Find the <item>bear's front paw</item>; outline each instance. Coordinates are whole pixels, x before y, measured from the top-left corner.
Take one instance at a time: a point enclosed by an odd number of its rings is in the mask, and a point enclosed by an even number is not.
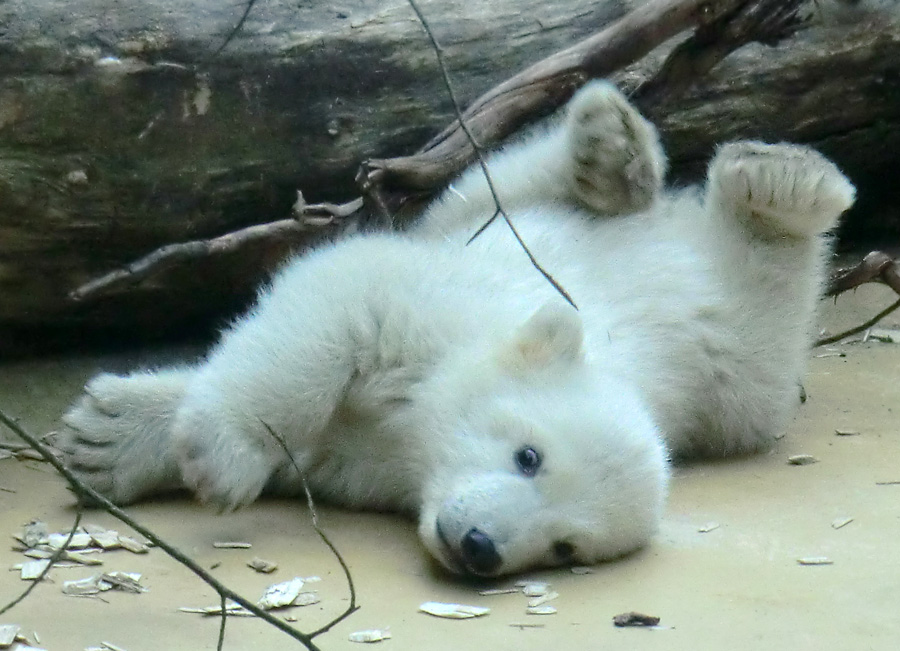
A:
[[[264,450],[249,440],[220,433],[217,437],[192,437],[176,441],[176,450],[184,484],[193,491],[201,502],[210,504],[222,511],[230,511],[249,504],[259,496],[268,482],[273,470],[272,465]]]
[[[782,234],[804,237],[827,231],[835,225],[840,215],[854,203],[855,188],[835,165],[819,153],[807,147],[788,144],[771,145],[746,141],[727,144],[720,149],[710,168],[710,193],[726,211],[749,215],[757,226]]]
[[[140,374],[124,377],[105,374],[99,376],[86,385],[82,399],[63,416],[64,427],[57,436],[56,445],[62,452],[65,465],[83,482],[115,503],[125,504],[151,493],[179,486],[177,465],[169,448],[169,433],[170,421],[180,395],[179,387],[151,374]]]
[[[645,120],[618,90],[609,82],[592,82],[579,91],[571,102],[567,121],[568,138],[573,167],[572,182],[575,196],[593,210],[605,214],[629,214],[648,208],[656,198],[662,186],[666,163],[655,128]]]

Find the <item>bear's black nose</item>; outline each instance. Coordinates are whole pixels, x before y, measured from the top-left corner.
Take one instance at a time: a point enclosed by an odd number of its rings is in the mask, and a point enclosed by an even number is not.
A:
[[[473,527],[464,536],[461,543],[461,552],[467,569],[476,574],[489,575],[494,573],[502,564],[502,560],[490,538],[484,533]]]

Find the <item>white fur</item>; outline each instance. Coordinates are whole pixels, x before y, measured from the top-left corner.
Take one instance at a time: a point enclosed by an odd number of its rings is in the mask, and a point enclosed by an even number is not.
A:
[[[195,368],[96,378],[64,420],[69,426],[61,443],[70,467],[113,499],[124,503],[180,484],[225,509],[252,502],[265,489],[297,493],[302,472],[316,496],[353,507],[402,510],[418,514],[422,541],[435,557],[451,570],[490,575],[570,561],[586,563],[621,555],[647,543],[660,518],[667,483],[666,449],[674,455],[731,454],[767,448],[796,405],[827,245],[820,236],[853,201],[853,188],[831,163],[809,149],[789,145],[735,144],[724,146],[713,161],[705,197],[697,190],[661,195],[664,158],[654,129],[607,83],[591,83],[576,95],[566,117],[492,157],[489,167],[505,207],[536,258],[579,304],[577,313],[536,271],[500,219],[467,247],[466,240],[495,210],[480,169],[470,170],[426,212],[413,232],[355,237],[292,261],[261,294],[258,305],[223,336],[206,361]],[[533,476],[516,462],[536,450],[542,463]]]

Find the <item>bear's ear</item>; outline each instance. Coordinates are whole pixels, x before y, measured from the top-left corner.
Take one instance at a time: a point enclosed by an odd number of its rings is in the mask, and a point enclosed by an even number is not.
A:
[[[505,352],[504,360],[517,370],[524,370],[544,367],[559,362],[572,362],[583,358],[583,325],[577,313],[572,307],[549,303],[543,306],[518,328],[510,345]]]

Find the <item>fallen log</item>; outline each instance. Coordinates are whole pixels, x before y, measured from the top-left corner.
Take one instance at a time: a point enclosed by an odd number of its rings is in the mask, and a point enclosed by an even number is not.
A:
[[[234,40],[214,55],[241,16],[243,7],[211,0],[126,0],[115,5],[87,0],[7,0],[0,8],[4,30],[0,41],[0,347],[6,353],[97,332],[144,338],[208,325],[248,301],[257,282],[288,253],[335,231],[335,221],[286,229],[277,237],[257,237],[238,250],[192,259],[95,301],[72,302],[68,293],[169,243],[218,238],[232,231],[289,218],[299,189],[312,201],[343,201],[358,195],[353,179],[362,160],[409,154],[453,120],[430,45],[405,0],[347,1],[338,9],[317,3],[258,2]],[[846,25],[810,26],[775,48],[751,45],[734,54],[686,93],[642,107],[662,128],[678,179],[696,178],[716,142],[748,136],[811,142],[836,159],[860,187],[862,210],[846,232],[858,236],[900,232],[900,220],[884,218],[896,189],[882,177],[899,148],[900,29],[896,20],[882,17]],[[625,11],[625,2],[576,3],[572,0],[496,0],[490,3],[432,2],[419,2],[438,33],[464,105],[518,71],[597,32]],[[651,76],[660,57],[652,57],[626,73],[623,82],[637,84]]]

